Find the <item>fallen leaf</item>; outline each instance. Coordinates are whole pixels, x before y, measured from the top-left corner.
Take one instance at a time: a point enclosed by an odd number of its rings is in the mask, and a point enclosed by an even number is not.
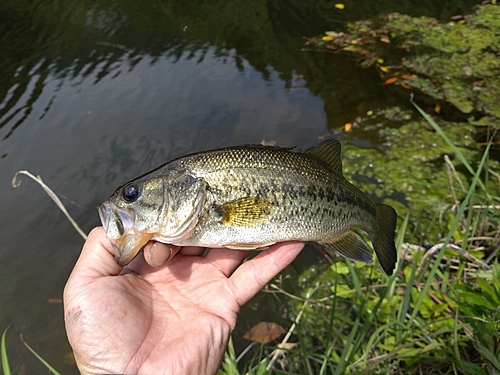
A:
[[[389,68],[388,68],[384,66],[379,66],[379,68],[382,72],[387,73],[389,72]]]
[[[404,83],[400,83],[400,86],[405,89],[411,89],[411,86],[408,85]]]
[[[381,41],[385,43],[390,43],[390,40],[388,36],[384,35],[383,34],[380,38],[380,42]]]
[[[332,41],[334,38],[333,37],[329,35],[326,35],[322,37],[322,40],[325,41]]]
[[[347,123],[344,125],[344,129],[346,133],[347,132],[351,130],[353,125],[352,123]]]
[[[390,77],[392,78],[388,78],[385,82],[386,85],[392,84],[396,82],[397,82],[398,78],[396,77]]]
[[[273,322],[260,322],[248,330],[243,337],[248,340],[265,344],[276,339],[285,332],[284,328],[278,324]]]
[[[336,8],[342,10],[345,8],[345,5],[341,3],[337,3],[333,6]]]
[[[417,77],[415,74],[402,74],[401,77],[403,79],[413,79]]]
[[[434,108],[435,113],[439,114],[441,110],[442,107],[440,103],[436,103],[435,107]]]

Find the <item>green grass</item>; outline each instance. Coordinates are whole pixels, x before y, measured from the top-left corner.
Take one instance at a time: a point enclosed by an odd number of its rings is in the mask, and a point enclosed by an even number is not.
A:
[[[401,213],[396,246],[401,255],[394,274],[389,277],[381,272],[380,266],[370,268],[341,258],[319,273],[301,275],[303,289],[300,294],[292,297],[279,285],[270,285],[267,291],[286,296],[290,319],[297,322],[288,341],[289,345],[281,355],[280,361],[274,362],[269,372],[279,374],[474,374],[500,375],[500,265],[497,259],[500,217],[498,206],[500,199],[490,193],[488,186],[497,176],[488,169],[490,145],[486,145],[481,159],[474,168],[447,137],[438,124],[415,104],[417,109],[434,129],[452,148],[455,159],[460,161],[470,174],[469,189],[452,193],[461,198],[448,224],[448,231],[439,242],[427,250],[417,245],[404,242],[411,213]],[[285,347],[283,342],[278,345],[263,345],[250,362],[240,365],[246,373],[260,373],[257,364],[268,363],[276,350]],[[234,360],[221,369],[221,375],[238,373],[238,364]],[[234,347],[228,356],[234,358]],[[452,178],[460,178],[450,170]]]
[[[6,341],[6,336],[7,332],[10,327],[9,325],[3,332],[0,344],[0,355],[2,366],[3,374],[6,375],[17,375],[18,372],[20,368],[20,363],[13,372],[11,372],[10,367],[10,365],[7,354]]]
[[[3,373],[5,375],[17,375],[20,369],[21,365],[22,364],[18,364],[18,365],[12,373],[10,369],[10,365],[7,353],[6,338],[6,334],[10,326],[8,326],[3,332],[0,344],[0,355]],[[39,361],[52,373],[55,375],[60,375],[60,373],[58,372],[47,362],[35,351],[26,343],[21,335],[21,339],[22,343],[26,346],[31,353],[36,356]]]

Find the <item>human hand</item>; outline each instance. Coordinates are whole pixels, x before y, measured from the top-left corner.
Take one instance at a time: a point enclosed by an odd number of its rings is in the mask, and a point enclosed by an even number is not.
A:
[[[203,248],[188,247],[180,248],[155,242],[147,245],[143,255],[137,257],[123,269],[115,261],[112,247],[101,226],[91,232],[64,290],[65,321],[68,338],[73,350],[81,374],[215,374],[219,368],[231,333],[235,326],[240,308],[256,294],[275,276],[294,260],[304,245],[296,242],[275,244],[245,263],[241,264],[248,254],[245,250],[213,249],[203,258]],[[163,266],[153,267],[153,265],[166,262]]]

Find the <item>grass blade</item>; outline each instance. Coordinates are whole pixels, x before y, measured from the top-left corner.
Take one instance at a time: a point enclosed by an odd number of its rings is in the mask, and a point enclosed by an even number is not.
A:
[[[21,367],[21,364],[18,364],[18,365],[14,370],[11,375],[16,375],[18,374]]]
[[[460,161],[467,169],[474,176],[475,171],[465,158],[461,152],[447,136],[441,127],[424,111],[414,102],[412,97],[410,100],[411,102],[423,117],[445,141],[450,147]],[[489,196],[488,192],[482,181],[479,180],[478,183],[484,191],[488,198]]]
[[[344,348],[340,357],[340,360],[335,371],[334,375],[339,375],[345,373],[345,362],[348,361],[348,357],[352,353],[351,349],[353,348],[353,343],[357,333],[358,333],[358,329],[360,324],[360,319],[359,314],[356,319],[346,342]],[[362,335],[358,335],[358,337],[360,336]]]
[[[426,275],[426,281],[418,298],[411,316],[411,322],[415,319],[420,310],[420,308],[433,280],[446,249],[458,225],[461,218],[469,204],[470,201],[475,192],[476,185],[480,180],[480,176],[489,154],[491,143],[488,144],[482,158],[477,170],[475,173],[469,189],[464,199],[446,236],[432,268],[428,275]]]
[[[49,371],[56,375],[60,375],[61,374],[57,371],[47,362],[33,349],[24,341],[22,334],[20,336],[21,340],[23,343],[31,352],[33,354],[42,362]]]
[[[4,331],[1,340],[0,349],[1,353],[1,357],[3,373],[5,375],[9,375],[11,374],[10,367],[7,355],[6,348],[5,337],[7,332],[10,327],[10,324]]]

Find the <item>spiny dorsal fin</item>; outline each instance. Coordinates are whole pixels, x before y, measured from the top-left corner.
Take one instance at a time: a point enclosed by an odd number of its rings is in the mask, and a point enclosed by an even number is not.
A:
[[[334,139],[330,139],[324,141],[317,146],[306,152],[321,160],[325,162],[332,167],[335,172],[342,174],[341,146],[340,142]]]
[[[220,223],[231,226],[248,227],[253,227],[264,223],[269,217],[273,211],[274,207],[269,199],[265,198],[245,197],[228,202],[215,208],[215,211],[221,216]]]

